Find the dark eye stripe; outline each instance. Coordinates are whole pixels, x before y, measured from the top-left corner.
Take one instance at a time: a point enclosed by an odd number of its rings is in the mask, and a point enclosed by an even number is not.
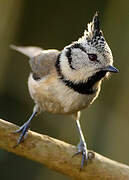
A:
[[[75,70],[75,69],[72,65],[72,58],[71,53],[71,49],[75,49],[73,48],[79,49],[84,52],[87,53],[85,49],[81,44],[76,43],[67,48],[66,55],[66,56],[68,59],[69,65],[71,69]]]
[[[71,69],[75,70],[75,68],[73,67],[71,63],[72,63],[71,48],[67,48],[66,55],[66,56],[68,59],[69,65]]]
[[[72,45],[71,48],[77,48],[83,51],[83,52],[87,53],[85,49],[81,44],[76,43]]]

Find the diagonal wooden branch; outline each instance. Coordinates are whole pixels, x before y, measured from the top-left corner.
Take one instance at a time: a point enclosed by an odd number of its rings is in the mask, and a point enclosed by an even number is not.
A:
[[[76,156],[72,158],[73,155],[76,151],[76,147],[56,139],[30,131],[28,136],[24,143],[20,144],[18,147],[14,148],[14,146],[16,143],[18,137],[19,136],[13,133],[12,132],[18,128],[17,126],[13,124],[3,120],[0,120],[0,148],[7,150],[16,154],[38,162],[45,165],[49,168],[59,172],[68,176],[76,180],[119,180],[128,180],[129,178],[129,166],[113,161],[96,153],[95,152],[95,157],[91,160],[89,160],[88,166],[84,168],[84,169],[80,171],[80,169],[81,156]]]

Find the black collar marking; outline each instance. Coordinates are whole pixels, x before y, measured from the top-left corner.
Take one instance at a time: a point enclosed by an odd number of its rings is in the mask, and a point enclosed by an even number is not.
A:
[[[66,79],[62,76],[61,78],[62,80],[65,84],[67,86],[72,89],[73,89],[77,92],[81,94],[86,94],[90,95],[96,92],[97,90],[98,89],[93,89],[93,87],[95,84],[97,82],[103,78],[106,74],[106,71],[100,71],[94,74],[94,75],[87,79],[89,80],[87,82],[83,82],[75,83],[71,81]]]
[[[94,74],[93,76],[89,77],[87,82],[85,82],[75,83],[71,81],[66,79],[63,75],[60,68],[60,59],[61,53],[60,53],[57,59],[56,64],[55,63],[56,68],[61,80],[63,81],[66,86],[72,89],[80,94],[86,94],[90,95],[96,92],[97,90],[98,89],[93,89],[93,87],[95,84],[97,82],[103,78],[106,74],[106,71],[102,71],[102,70]]]

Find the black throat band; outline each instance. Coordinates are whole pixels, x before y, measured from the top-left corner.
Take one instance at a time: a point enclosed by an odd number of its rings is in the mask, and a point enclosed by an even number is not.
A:
[[[94,88],[95,83],[102,79],[106,74],[107,72],[102,70],[96,73],[90,77],[89,77],[87,81],[85,82],[74,83],[74,82],[69,80],[65,78],[61,71],[60,64],[60,59],[61,53],[58,57],[55,65],[59,76],[61,78],[59,79],[63,81],[66,86],[72,89],[80,94],[86,94],[90,95],[95,93],[98,89],[94,89],[93,86]]]

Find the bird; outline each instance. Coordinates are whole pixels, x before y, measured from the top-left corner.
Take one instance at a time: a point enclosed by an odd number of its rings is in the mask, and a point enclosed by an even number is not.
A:
[[[27,121],[14,133],[20,133],[19,140],[18,138],[17,145],[23,142],[26,137],[31,124],[32,119],[38,114],[45,111],[53,114],[72,115],[73,119],[75,120],[80,138],[80,142],[77,146],[77,150],[76,154],[82,154],[81,165],[81,169],[88,161],[88,155],[87,144],[84,137],[81,127],[80,122],[80,116],[81,110],[88,108],[94,101],[98,96],[100,92],[102,80],[107,77],[108,77],[110,73],[117,73],[118,69],[113,66],[113,56],[110,48],[107,43],[105,39],[102,31],[100,28],[100,22],[98,12],[96,12],[91,22],[88,24],[83,36],[69,45],[65,46],[61,51],[54,49],[45,50],[39,47],[30,46],[19,46],[11,45],[11,48],[29,57],[29,63],[31,68],[31,72],[28,79],[28,84],[29,92],[31,97],[34,101],[35,105],[34,104],[33,112],[28,121]]]

